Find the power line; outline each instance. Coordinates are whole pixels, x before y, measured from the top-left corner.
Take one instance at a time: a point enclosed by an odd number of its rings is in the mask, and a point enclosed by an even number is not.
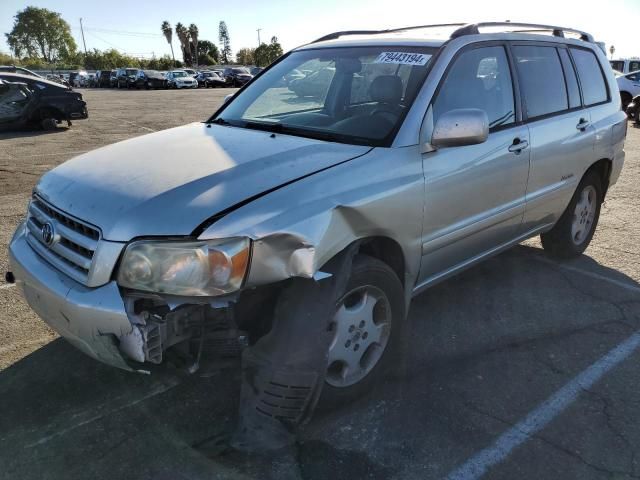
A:
[[[163,33],[138,32],[119,30],[89,27],[84,26],[84,31],[92,31],[100,33],[111,34],[120,36],[124,36],[143,37],[152,38],[163,37]]]

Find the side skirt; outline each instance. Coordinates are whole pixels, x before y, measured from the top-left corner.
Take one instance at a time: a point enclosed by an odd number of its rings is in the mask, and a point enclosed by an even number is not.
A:
[[[415,287],[411,296],[417,296],[428,288],[449,278],[477,264],[486,259],[496,255],[516,245],[521,242],[538,234],[548,230],[553,227],[554,223],[550,223],[539,226],[532,230],[526,232],[512,240],[497,246],[462,262],[444,271],[429,277]]]

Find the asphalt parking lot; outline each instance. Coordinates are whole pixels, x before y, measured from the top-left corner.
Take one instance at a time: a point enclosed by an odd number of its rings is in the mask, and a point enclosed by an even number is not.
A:
[[[563,264],[547,260],[535,239],[435,287],[414,299],[409,316],[413,329],[408,360],[397,376],[379,384],[371,395],[337,411],[320,413],[304,428],[297,446],[271,455],[242,455],[223,448],[233,428],[239,391],[237,368],[206,369],[191,377],[169,369],[145,376],[112,369],[84,356],[48,329],[27,307],[15,288],[0,282],[0,477],[15,479],[202,479],[206,478],[349,479],[367,478],[418,479],[456,478],[529,479],[639,479],[640,475],[640,129],[629,126],[626,165],[618,184],[609,191],[595,238],[583,257]],[[207,118],[232,89],[185,91],[141,91],[83,90],[91,118],[53,133],[35,132],[0,134],[0,271],[7,270],[6,247],[23,213],[31,190],[40,175],[74,155],[131,137]]]

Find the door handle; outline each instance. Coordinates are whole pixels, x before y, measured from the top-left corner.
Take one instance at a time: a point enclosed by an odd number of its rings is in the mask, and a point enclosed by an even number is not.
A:
[[[522,150],[526,149],[529,146],[528,141],[524,140],[520,140],[519,138],[515,138],[513,142],[508,148],[509,151],[516,154],[520,154]]]
[[[581,118],[579,123],[576,126],[577,129],[581,131],[583,131],[587,129],[591,124],[589,121],[583,118]]]

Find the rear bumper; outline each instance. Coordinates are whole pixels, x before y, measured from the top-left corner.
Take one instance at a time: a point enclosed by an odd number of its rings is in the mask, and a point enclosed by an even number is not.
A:
[[[42,319],[68,341],[88,355],[100,361],[122,369],[133,370],[128,364],[118,347],[120,338],[132,332],[133,328],[128,318],[121,295],[115,281],[98,288],[87,288],[59,272],[42,259],[28,244],[24,232],[24,224],[20,224],[9,247],[9,261],[17,283],[29,305]]]

